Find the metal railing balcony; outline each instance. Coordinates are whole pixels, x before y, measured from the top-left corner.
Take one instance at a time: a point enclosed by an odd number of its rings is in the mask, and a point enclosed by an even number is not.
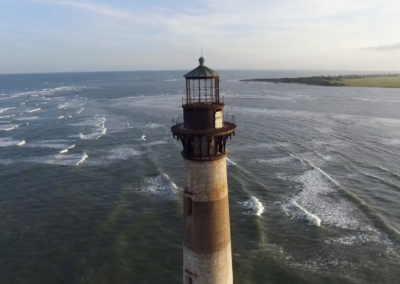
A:
[[[235,117],[234,115],[224,114],[223,121],[228,123],[235,124],[236,124]],[[172,119],[172,126],[178,125],[179,124],[183,124],[184,122],[184,120],[182,116],[178,116]],[[204,129],[208,125],[196,124],[195,128],[202,129]],[[193,130],[195,130],[194,128]]]
[[[182,105],[194,105],[199,104],[197,105],[206,104],[212,105],[219,104],[224,104],[224,97],[217,97],[209,95],[203,95],[199,97],[192,97],[188,98],[186,97],[182,97]]]

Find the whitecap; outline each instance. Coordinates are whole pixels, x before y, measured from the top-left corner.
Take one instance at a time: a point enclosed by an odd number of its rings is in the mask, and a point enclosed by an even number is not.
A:
[[[304,208],[299,205],[296,201],[292,201],[284,205],[283,206],[283,210],[284,208],[285,212],[292,216],[294,218],[299,218],[308,220],[310,225],[320,226],[321,224],[321,219],[317,216],[309,212]]]
[[[74,165],[79,165],[85,161],[88,157],[89,156],[85,153],[84,152],[82,158]]]
[[[35,111],[40,111],[41,109],[42,108],[38,108],[36,109],[35,109],[27,111],[28,113],[37,112]]]
[[[15,129],[19,127],[19,125],[15,125],[3,124],[5,125],[0,125],[0,132],[1,130],[4,131],[10,131]]]
[[[16,118],[14,119],[18,121],[25,120],[33,120],[38,118],[38,116],[34,117],[24,117]]]
[[[10,108],[6,108],[0,109],[0,113],[2,113],[8,110],[16,108],[14,107],[8,107]]]
[[[101,129],[103,130],[97,131],[89,134],[83,135],[81,132],[79,135],[80,139],[85,140],[89,140],[98,139],[104,135],[106,134],[107,129],[105,128]]]
[[[70,150],[68,149],[71,149],[75,147],[75,145],[71,145],[73,146],[70,146],[65,149],[60,151],[59,153],[62,154],[66,153]]]
[[[261,216],[265,209],[263,205],[256,197],[252,196],[248,200],[243,202],[239,202],[239,204],[243,205],[243,207],[247,210],[242,214]]]
[[[144,194],[150,195],[159,196],[165,199],[170,200],[174,199],[177,192],[177,186],[170,179],[167,174],[161,174],[161,175],[154,177],[149,178],[145,178],[139,190],[139,192],[146,193]]]
[[[234,166],[237,164],[228,158],[226,158],[227,162],[227,166]]]
[[[13,146],[21,145],[25,144],[25,143],[24,139],[23,141],[14,140],[11,138],[0,138],[0,147],[4,147]]]

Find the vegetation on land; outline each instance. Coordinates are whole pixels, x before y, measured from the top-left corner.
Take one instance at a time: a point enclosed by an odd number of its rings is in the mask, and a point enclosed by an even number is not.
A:
[[[292,83],[312,85],[329,86],[348,86],[371,87],[379,87],[396,88],[400,88],[400,74],[370,74],[366,75],[345,75],[323,76],[302,77],[296,78],[286,78],[246,79],[240,80],[246,82],[260,82],[283,83]]]

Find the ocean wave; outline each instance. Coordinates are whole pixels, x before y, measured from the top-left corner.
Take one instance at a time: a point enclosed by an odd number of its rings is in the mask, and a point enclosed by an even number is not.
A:
[[[249,200],[243,202],[239,202],[239,204],[243,205],[243,207],[247,210],[242,214],[261,216],[265,209],[263,205],[256,197],[252,196],[251,196]]]
[[[60,119],[64,118],[64,116],[59,116],[58,119]]]
[[[285,212],[292,216],[294,218],[300,218],[308,220],[310,225],[314,225],[319,226],[321,225],[321,219],[317,216],[309,212],[294,201],[293,201],[283,205]]]
[[[88,87],[68,86],[60,86],[62,87],[49,88],[45,88],[41,90],[35,91],[29,91],[11,94],[10,99],[27,96],[32,97],[45,96],[49,95],[53,95],[59,92],[66,92],[79,91]]]
[[[10,108],[6,108],[0,109],[0,114],[6,111],[11,109],[15,109],[15,107],[8,107]]]
[[[237,164],[228,158],[226,158],[227,164],[227,166],[234,166]]]
[[[76,113],[79,114],[84,110],[84,107],[83,107]]]
[[[67,147],[68,147],[68,145],[59,143],[44,142],[38,141],[40,142],[32,143],[28,143],[27,142],[26,147],[33,148],[44,148],[59,149],[63,149]]]
[[[154,123],[150,123],[145,125],[146,128],[151,128],[151,129],[163,127],[165,126],[160,124]]]
[[[19,127],[21,125],[15,125],[3,124],[5,125],[0,125],[0,131],[10,131],[15,129]]]
[[[0,115],[0,119],[13,117],[16,115],[14,114],[15,115],[1,116]]]
[[[41,109],[42,108],[38,108],[36,109],[35,109],[27,111],[28,113],[37,112],[35,111],[40,111]]]
[[[293,156],[288,156],[286,157],[277,158],[269,159],[265,159],[259,158],[251,160],[252,163],[265,163],[272,164],[283,165],[287,166],[291,164],[294,164],[296,160]]]
[[[126,160],[134,156],[137,156],[142,155],[146,152],[135,150],[136,149],[124,148],[116,148],[118,149],[114,149],[110,150],[108,155],[106,158],[106,159],[111,160]]]
[[[0,138],[0,147],[17,146],[19,146],[25,144],[25,140],[22,141],[14,140],[11,138]]]
[[[162,140],[158,141],[152,142],[145,144],[148,146],[153,146],[166,144],[169,142]],[[145,138],[143,139],[142,137],[142,140],[146,140]]]
[[[70,146],[65,149],[60,151],[59,153],[62,154],[66,153],[70,150],[68,149],[71,149],[75,147],[75,145],[72,145]]]
[[[18,121],[29,120],[33,120],[38,118],[38,116],[34,117],[24,117],[16,118],[14,119]]]
[[[172,200],[175,199],[175,196],[177,192],[177,186],[170,179],[168,175],[164,174],[158,176],[149,178],[145,178],[139,190],[139,192],[145,193],[147,195],[152,195],[159,196],[163,198],[168,200]]]
[[[384,171],[391,174],[396,176],[399,177],[400,177],[400,174],[397,173],[393,171],[386,169],[388,168],[380,167],[381,166],[377,167]]]
[[[85,153],[84,152],[82,158],[74,165],[79,165],[85,161],[88,157],[89,156]]]
[[[339,183],[330,176],[324,171],[316,167],[312,170],[306,171],[301,175],[291,179],[304,185],[303,186],[301,192],[292,198],[289,203],[295,203],[302,208],[311,214],[318,216],[322,223],[346,229],[361,230],[366,230],[366,228],[362,221],[361,213],[357,213],[357,207],[345,199],[336,197],[338,196],[340,187]],[[292,205],[292,209],[296,207],[296,205]]]
[[[86,153],[82,153],[84,154],[61,154],[45,156],[41,156],[27,159],[19,161],[20,162],[35,163],[51,165],[66,166],[73,166],[78,165],[87,159],[87,157]]]
[[[88,134],[85,135],[81,133],[79,135],[80,139],[85,140],[89,140],[98,139],[102,137],[102,136],[106,134],[107,129],[106,128],[102,128],[101,130]]]
[[[393,241],[390,240],[389,236],[371,228],[371,231],[357,232],[359,233],[353,234],[349,234],[345,236],[334,238],[329,238],[324,240],[324,242],[331,245],[333,244],[337,244],[347,246],[361,245],[365,245],[369,243],[376,243],[388,245],[393,245]]]

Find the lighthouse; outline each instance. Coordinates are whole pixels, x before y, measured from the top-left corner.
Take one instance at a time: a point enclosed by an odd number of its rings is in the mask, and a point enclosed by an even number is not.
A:
[[[183,216],[184,222],[183,260],[183,284],[233,284],[231,240],[227,175],[226,160],[227,152],[226,148],[227,140],[235,134],[236,127],[234,117],[224,115],[224,98],[220,96],[219,81],[220,75],[204,65],[205,60],[202,56],[199,60],[199,66],[185,75],[186,83],[186,98],[182,98],[183,120],[175,119],[171,130],[174,137],[181,141],[183,148],[181,154],[183,158],[184,166]]]

